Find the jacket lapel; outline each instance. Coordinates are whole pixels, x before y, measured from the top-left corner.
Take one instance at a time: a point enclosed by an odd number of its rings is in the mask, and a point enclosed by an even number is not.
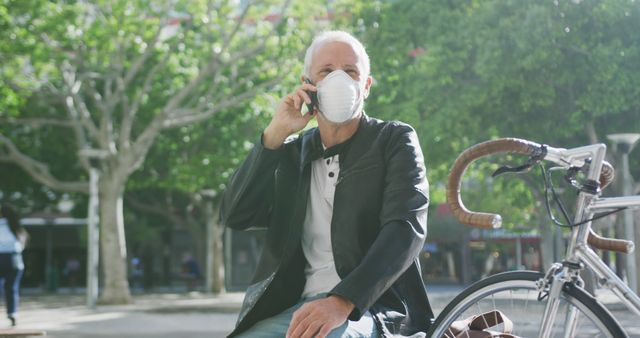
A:
[[[318,128],[313,128],[307,132],[303,133],[301,137],[301,158],[299,170],[301,174],[305,167],[315,160],[322,156],[323,150],[321,142],[320,135]]]

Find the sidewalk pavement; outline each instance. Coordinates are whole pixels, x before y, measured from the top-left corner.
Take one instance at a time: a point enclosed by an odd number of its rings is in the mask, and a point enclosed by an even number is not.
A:
[[[244,293],[236,292],[214,295],[196,292],[189,293],[169,293],[133,294],[133,304],[125,305],[99,305],[95,310],[87,309],[85,294],[39,294],[27,293],[22,296],[18,316],[18,328],[25,329],[43,330],[47,332],[47,337],[64,337],[68,338],[93,337],[151,337],[158,338],[181,337],[207,338],[225,337],[233,328],[244,297]],[[462,289],[458,286],[437,286],[429,288],[429,295],[435,311],[440,311],[444,305]],[[9,326],[8,320],[0,319],[0,327]]]
[[[48,337],[84,338],[129,337],[142,337],[167,338],[171,337],[216,338],[223,338],[233,329],[245,293],[237,292],[214,295],[196,292],[190,293],[169,293],[133,294],[133,304],[125,305],[100,305],[95,310],[87,309],[84,294],[26,294],[22,296],[18,316],[18,328],[22,329],[45,330]],[[462,287],[455,285],[438,285],[427,287],[430,300],[435,313],[438,314],[455,295],[462,291]],[[5,319],[0,319],[0,327],[6,327],[10,323]],[[609,294],[603,302],[615,305]],[[628,321],[635,320],[633,315],[629,314]]]
[[[22,297],[18,317],[18,328],[42,330],[46,331],[48,337],[182,337],[223,337],[233,329],[244,295],[243,293],[228,293],[217,296],[203,293],[163,293],[133,295],[133,303],[128,305],[99,305],[95,310],[87,309],[85,296],[80,294],[64,295],[26,295]]]

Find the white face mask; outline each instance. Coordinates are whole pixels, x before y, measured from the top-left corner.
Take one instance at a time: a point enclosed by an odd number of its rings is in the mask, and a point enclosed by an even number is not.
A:
[[[317,87],[318,106],[319,110],[328,121],[335,123],[343,123],[359,115],[362,109],[363,103],[363,96],[360,82],[353,79],[343,70],[338,69],[327,75],[322,81],[318,82]]]

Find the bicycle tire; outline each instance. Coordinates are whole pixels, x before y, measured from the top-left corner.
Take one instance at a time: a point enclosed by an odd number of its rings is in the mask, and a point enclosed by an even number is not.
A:
[[[538,290],[535,282],[544,276],[540,273],[532,271],[513,271],[494,275],[473,284],[467,288],[452,300],[438,316],[428,332],[426,337],[441,338],[452,322],[495,309],[500,310],[508,316],[513,322],[513,334],[522,337],[538,337],[540,324],[547,299],[538,300]],[[621,338],[628,337],[617,321],[606,308],[590,295],[573,284],[567,282],[561,293],[557,319],[554,323],[550,337],[565,337],[563,325],[562,315],[566,313],[570,306],[579,310],[577,330],[573,337],[584,337],[593,338],[598,337]]]

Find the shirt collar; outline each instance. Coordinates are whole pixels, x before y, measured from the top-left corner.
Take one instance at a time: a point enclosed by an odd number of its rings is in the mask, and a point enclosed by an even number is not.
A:
[[[313,161],[321,158],[325,159],[339,154],[342,159],[347,152],[352,142],[363,128],[363,124],[366,123],[368,116],[363,112],[360,118],[359,126],[355,133],[347,140],[341,143],[325,149],[321,141],[319,129],[315,128],[302,136],[302,164],[303,166]]]

